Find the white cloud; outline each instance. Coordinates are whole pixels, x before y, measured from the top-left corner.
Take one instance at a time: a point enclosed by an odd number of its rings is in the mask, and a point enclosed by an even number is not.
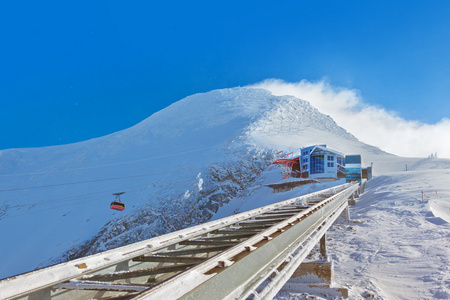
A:
[[[336,122],[363,142],[377,146],[386,151],[397,155],[411,157],[424,157],[437,152],[439,157],[450,158],[450,141],[448,137],[450,132],[450,119],[443,119],[435,124],[426,124],[416,121],[406,120],[398,116],[395,112],[387,111],[383,108],[364,103],[360,95],[360,91],[334,87],[325,81],[311,82],[304,80],[294,83],[290,83],[275,79],[269,79],[250,86],[267,89],[275,95],[291,95],[309,102],[323,113],[331,116]]]

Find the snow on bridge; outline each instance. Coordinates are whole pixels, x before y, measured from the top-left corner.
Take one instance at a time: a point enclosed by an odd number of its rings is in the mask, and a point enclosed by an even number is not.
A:
[[[147,240],[17,276],[0,281],[0,299],[7,299],[200,299],[271,299],[292,275],[317,243],[321,242],[321,252],[325,255],[325,233],[337,218],[348,206],[348,200],[363,189],[358,183],[349,183],[263,207]]]

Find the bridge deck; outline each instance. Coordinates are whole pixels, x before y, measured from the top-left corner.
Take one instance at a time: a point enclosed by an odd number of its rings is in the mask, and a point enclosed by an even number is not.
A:
[[[0,281],[0,298],[23,299],[170,299],[182,298],[191,299],[212,299],[232,297],[256,299],[273,293],[283,281],[293,267],[298,266],[347,204],[347,199],[359,188],[357,184],[346,184],[340,186],[274,204],[137,243],[32,272]]]

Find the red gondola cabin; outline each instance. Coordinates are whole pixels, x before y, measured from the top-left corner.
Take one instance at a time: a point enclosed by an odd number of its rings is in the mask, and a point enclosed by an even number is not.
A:
[[[110,206],[110,208],[115,210],[122,211],[125,209],[125,204],[121,202],[117,201],[113,201]]]
[[[110,208],[115,210],[122,211],[125,209],[125,204],[120,201],[120,196],[124,194],[126,192],[122,192],[118,193],[114,193],[113,195],[116,196],[116,200],[115,200],[110,204]]]

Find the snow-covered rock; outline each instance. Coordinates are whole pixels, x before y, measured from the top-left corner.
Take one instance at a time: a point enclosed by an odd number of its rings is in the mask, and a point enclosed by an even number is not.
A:
[[[0,224],[3,229],[0,234],[1,241],[0,254],[3,259],[0,278],[130,243],[242,211],[271,203],[326,187],[331,183],[307,186],[284,193],[274,194],[264,184],[281,180],[280,169],[269,164],[279,150],[299,152],[300,147],[316,144],[326,144],[331,148],[347,154],[362,154],[364,166],[373,163],[375,175],[403,171],[406,165],[419,166],[419,159],[398,157],[361,142],[327,116],[321,113],[306,101],[289,96],[274,96],[264,89],[233,88],[189,96],[156,113],[133,127],[104,137],[68,145],[29,149],[12,149],[0,151]],[[119,212],[108,209],[113,193],[126,191],[122,198],[126,205],[125,211]]]

